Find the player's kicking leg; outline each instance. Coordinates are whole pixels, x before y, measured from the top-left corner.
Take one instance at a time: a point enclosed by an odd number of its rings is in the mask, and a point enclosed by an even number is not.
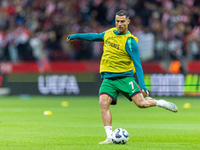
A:
[[[177,112],[178,110],[177,106],[174,104],[170,102],[168,102],[164,100],[160,99],[162,100],[158,100],[157,102],[157,106],[159,106],[165,108],[167,110],[169,110],[173,112]]]
[[[173,112],[177,112],[178,110],[177,106],[174,104],[170,102],[168,102],[164,100],[160,99],[162,100],[154,100],[154,99],[150,97],[146,97],[145,100],[150,103],[153,103],[153,101],[156,101],[156,104],[157,106],[165,108],[167,110],[169,110]]]
[[[132,99],[138,107],[142,108],[146,108],[154,106],[157,106],[165,108],[167,110],[169,110],[173,112],[177,112],[178,110],[177,106],[174,104],[170,102],[168,102],[164,100],[156,100],[150,97],[146,97],[145,99],[141,93],[139,94],[138,94],[133,97],[132,98]]]

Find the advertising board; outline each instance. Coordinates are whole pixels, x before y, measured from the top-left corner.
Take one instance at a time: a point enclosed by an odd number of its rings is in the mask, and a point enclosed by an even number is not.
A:
[[[35,95],[98,95],[100,84],[101,86],[102,79],[100,78],[100,74],[96,74],[92,73],[88,74],[83,73],[83,74],[78,73],[76,74],[39,74],[6,74],[2,76],[3,80],[1,89],[0,93],[12,95],[26,94]],[[182,74],[145,74],[144,77],[146,85],[150,92],[150,96],[200,96],[200,75],[196,74],[187,74],[186,76]]]

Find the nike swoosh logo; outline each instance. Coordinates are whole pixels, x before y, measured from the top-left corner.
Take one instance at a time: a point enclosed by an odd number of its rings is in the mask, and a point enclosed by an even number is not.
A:
[[[175,104],[169,103],[169,104],[173,106],[174,109],[176,106]]]
[[[135,90],[131,91],[134,92],[135,92]]]

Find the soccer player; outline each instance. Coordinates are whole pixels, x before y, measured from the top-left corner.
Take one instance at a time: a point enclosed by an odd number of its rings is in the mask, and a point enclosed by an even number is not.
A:
[[[101,59],[100,68],[101,77],[103,80],[99,92],[99,101],[101,112],[102,119],[107,136],[106,140],[98,144],[112,144],[111,134],[112,136],[112,116],[108,105],[116,105],[117,101],[118,94],[121,93],[128,99],[136,104],[140,108],[146,108],[154,106],[159,106],[164,108],[173,112],[177,112],[179,110],[175,104],[168,102],[164,100],[156,100],[150,97],[149,96],[149,92],[144,82],[143,70],[141,64],[138,46],[137,43],[139,39],[134,36],[128,31],[128,26],[130,22],[128,12],[125,10],[121,10],[116,13],[115,19],[116,27],[110,29],[104,32],[100,33],[79,33],[67,36],[67,42],[68,42],[74,39],[78,39],[92,41],[104,41],[103,54]],[[138,79],[139,85],[135,82],[133,75],[135,71]],[[144,98],[143,94],[148,96]]]

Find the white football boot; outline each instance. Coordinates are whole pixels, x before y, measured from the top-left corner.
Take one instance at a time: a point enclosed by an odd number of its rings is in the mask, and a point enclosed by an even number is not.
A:
[[[162,100],[164,103],[163,108],[166,108],[164,109],[169,110],[173,112],[177,112],[178,110],[177,106],[174,104],[170,102],[164,101],[166,100]]]
[[[99,143],[100,145],[109,144],[113,144],[112,139],[110,138],[108,138],[104,141]]]

